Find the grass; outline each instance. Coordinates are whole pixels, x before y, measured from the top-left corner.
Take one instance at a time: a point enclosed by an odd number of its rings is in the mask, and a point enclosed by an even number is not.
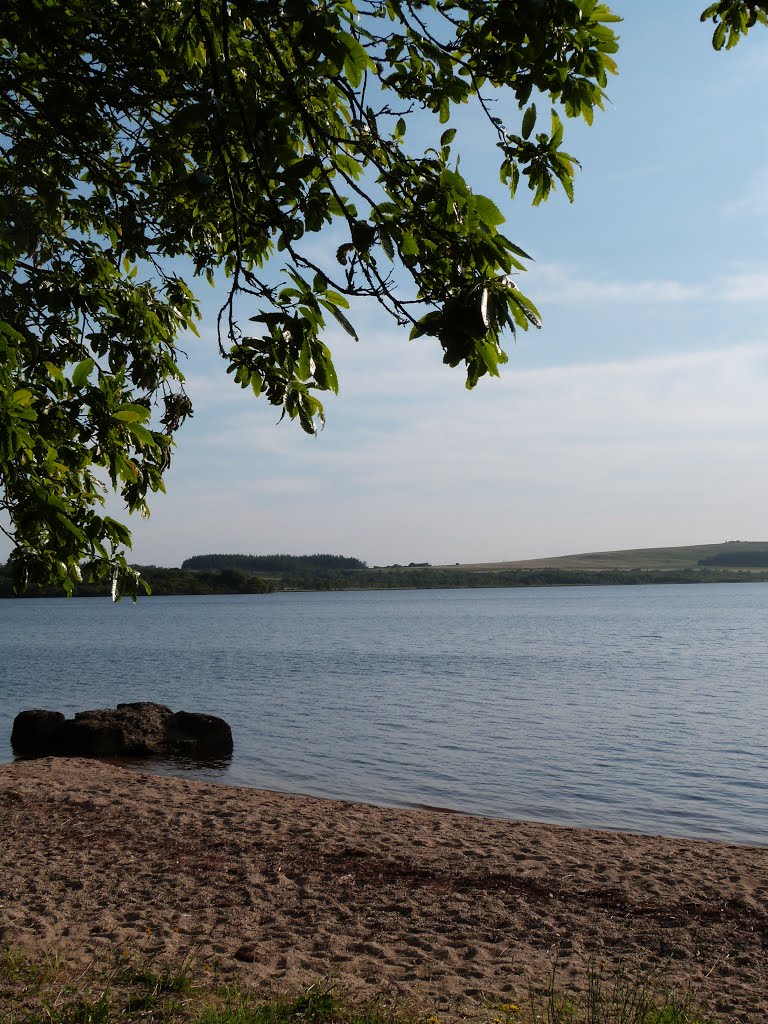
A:
[[[154,996],[170,993],[187,994],[193,992],[192,971],[192,962],[187,959],[178,966],[174,967],[154,961],[148,961],[139,966],[129,963],[122,964],[111,974],[114,983],[146,989]]]
[[[619,972],[605,979],[595,968],[589,971],[581,994],[568,994],[559,989],[554,972],[546,991],[522,993],[519,1000],[490,1001],[469,1018],[464,1014],[413,1014],[382,999],[366,1002],[343,1000],[331,984],[317,984],[297,996],[268,999],[241,987],[217,985],[209,976],[203,981],[193,977],[193,964],[188,958],[177,965],[159,962],[132,963],[123,961],[109,969],[91,967],[75,969],[53,955],[37,962],[14,949],[0,950],[0,1024],[446,1024],[451,1019],[473,1020],[478,1024],[719,1024],[714,1019],[695,1010],[689,995],[682,996],[647,977],[637,979]]]
[[[698,568],[698,560],[725,552],[746,552],[754,550],[768,551],[768,542],[733,541],[724,543],[657,548],[650,548],[592,552],[529,560],[493,563],[473,566],[465,565],[460,568],[485,570],[521,567],[526,568],[590,569],[595,570],[628,569],[665,570]]]
[[[532,996],[529,1002],[527,1020],[544,1024],[717,1024],[713,1017],[701,1015],[694,1007],[689,993],[681,995],[652,976],[635,977],[618,970],[607,978],[592,967],[588,972],[585,992],[577,997],[566,995],[557,989],[554,972],[547,992],[541,997]],[[508,1012],[496,1016],[494,1024],[515,1024],[522,1019],[520,1007],[516,1009],[512,1017]]]

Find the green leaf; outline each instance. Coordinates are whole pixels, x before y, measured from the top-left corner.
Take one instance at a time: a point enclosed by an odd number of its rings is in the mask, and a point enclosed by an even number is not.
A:
[[[379,224],[378,233],[378,241],[386,255],[390,260],[394,260],[394,246],[389,232],[380,225]]]
[[[141,444],[151,447],[156,447],[157,443],[151,432],[146,428],[138,423],[132,422],[125,422],[124,426]]]
[[[337,306],[321,298],[320,302],[324,306],[351,337],[358,341],[359,339],[354,327],[350,322],[341,312]]]
[[[550,147],[554,149],[558,148],[562,142],[564,133],[563,124],[554,109],[551,114],[551,132]]]
[[[536,109],[535,104],[531,104],[526,110],[522,122],[522,135],[524,139],[528,139],[532,133],[536,120]]]
[[[319,166],[317,157],[312,153],[299,159],[285,168],[283,172],[284,177],[288,179],[297,179],[307,177],[310,171],[316,170]]]
[[[325,293],[325,298],[335,306],[340,307],[349,310],[350,304],[346,297],[335,291],[327,289]]]
[[[516,289],[512,297],[513,301],[521,308],[527,320],[537,328],[541,328],[542,324],[541,316],[537,308],[530,299],[521,292]]]
[[[307,337],[302,341],[298,364],[298,375],[301,380],[307,380],[310,375],[310,347]]]
[[[61,369],[51,362],[47,361],[44,364],[50,376],[61,383],[65,382],[65,376]]]
[[[357,39],[348,33],[343,31],[338,33],[338,39],[345,49],[344,66],[345,75],[353,88],[357,88],[361,83],[363,74],[368,68],[371,63],[366,52]]]
[[[71,521],[67,516],[60,512],[56,512],[56,520],[79,541],[85,540],[85,533]]]
[[[136,404],[129,403],[119,406],[112,414],[113,419],[128,423],[140,423],[145,422],[151,417],[151,411],[144,406]]]
[[[27,407],[32,404],[34,397],[33,393],[28,389],[19,389],[14,391],[12,397],[12,404],[21,407]]]
[[[487,224],[493,226],[497,226],[505,222],[505,218],[494,202],[481,194],[474,197],[475,207],[482,221]]]
[[[403,233],[400,244],[400,251],[402,256],[417,256],[419,252],[419,248],[413,235],[409,230]]]
[[[4,321],[0,321],[0,333],[16,344],[23,344],[26,340],[23,334]]]
[[[71,380],[72,386],[76,389],[81,388],[87,381],[95,366],[95,361],[91,358],[86,358],[77,365],[73,372]]]

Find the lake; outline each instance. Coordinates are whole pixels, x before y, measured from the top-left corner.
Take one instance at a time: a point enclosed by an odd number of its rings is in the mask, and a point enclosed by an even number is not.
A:
[[[0,762],[13,760],[9,739],[15,713],[39,706],[67,713],[141,699],[222,716],[232,724],[236,751],[230,763],[154,765],[154,770],[189,774],[224,783],[400,806],[434,806],[504,818],[768,844],[768,583],[742,584],[324,593],[158,598],[115,604],[99,599],[0,600]]]

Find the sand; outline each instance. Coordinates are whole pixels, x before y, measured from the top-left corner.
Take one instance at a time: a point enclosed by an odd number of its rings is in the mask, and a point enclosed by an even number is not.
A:
[[[331,976],[351,996],[385,992],[412,1008],[437,1012],[440,1019],[482,1015],[489,1001],[523,999],[529,985],[544,989],[555,966],[561,987],[583,985],[590,963],[608,974],[616,967],[633,972],[660,971],[670,982],[693,988],[709,1011],[725,1021],[768,1021],[768,849],[487,819],[440,811],[390,809],[153,776],[80,759],[47,759],[0,766],[0,944],[107,961],[122,954],[193,958],[198,969],[215,971],[268,993],[289,992]]]

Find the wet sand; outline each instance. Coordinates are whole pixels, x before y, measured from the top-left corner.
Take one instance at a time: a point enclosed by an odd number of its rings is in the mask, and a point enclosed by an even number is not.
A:
[[[524,999],[529,985],[545,989],[555,966],[561,987],[581,987],[591,964],[607,974],[619,967],[631,973],[660,972],[671,983],[689,989],[721,1020],[764,1024],[768,1017],[768,849],[479,818],[442,811],[393,809],[229,787],[144,774],[81,759],[44,759],[0,766],[0,943],[32,951],[60,949],[68,956],[105,963],[122,954],[195,959],[195,963],[270,994],[295,991],[322,978],[333,978],[351,997],[386,992],[408,1006],[454,1018],[484,1012],[489,1001]]]

